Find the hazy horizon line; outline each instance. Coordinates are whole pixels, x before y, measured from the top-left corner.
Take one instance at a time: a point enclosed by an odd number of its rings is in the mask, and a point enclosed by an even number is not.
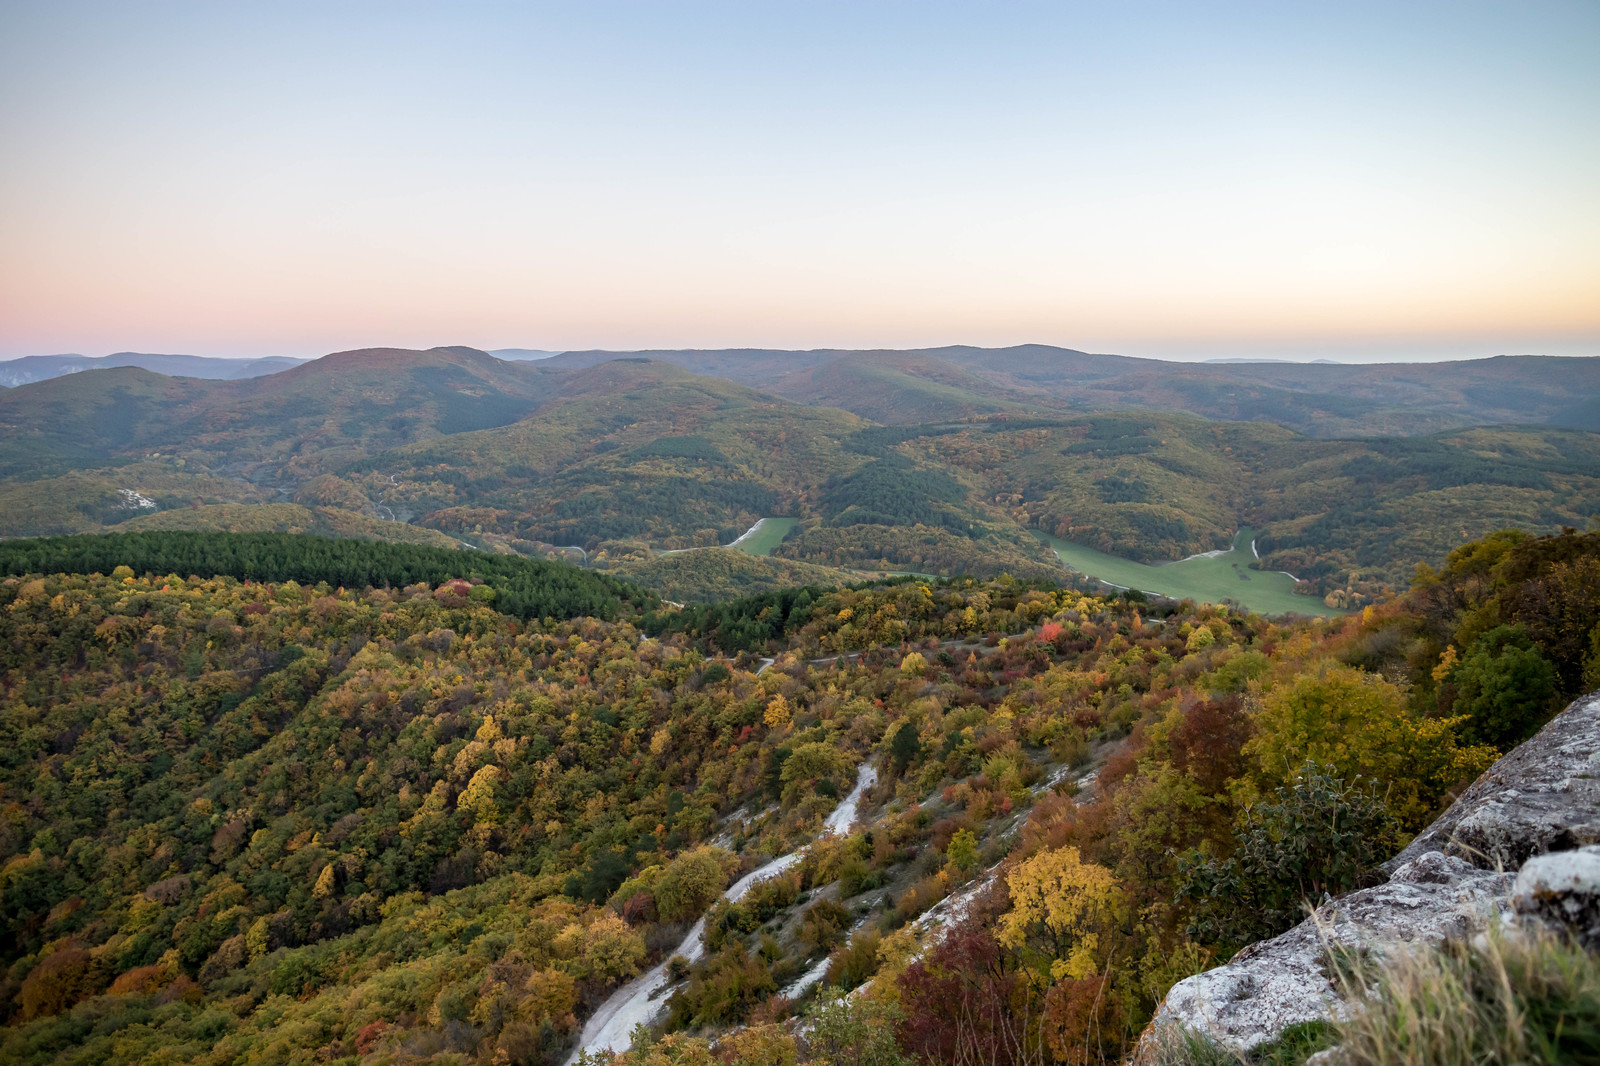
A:
[[[1302,365],[1402,365],[1476,361],[1497,358],[1600,358],[1600,351],[1589,353],[1521,351],[1499,351],[1482,354],[1426,354],[1406,356],[1383,353],[1367,357],[1345,353],[1317,353],[1277,355],[1152,355],[1113,351],[1096,351],[1048,342],[1026,342],[988,345],[958,342],[936,345],[847,347],[843,346],[782,347],[766,345],[657,345],[629,348],[596,346],[573,348],[543,348],[519,345],[482,346],[466,344],[409,345],[379,344],[325,350],[316,355],[270,352],[251,354],[204,354],[191,351],[154,351],[135,349],[119,349],[95,356],[72,351],[0,355],[0,364],[32,358],[104,359],[125,355],[218,359],[243,363],[278,358],[309,362],[344,352],[378,348],[419,351],[442,347],[465,347],[491,354],[504,351],[545,352],[537,361],[575,352],[613,352],[624,355],[656,351],[677,352],[759,351],[804,353],[827,352],[923,352],[954,348],[1000,351],[1015,348],[1038,347],[1158,362],[1197,364],[1227,364],[1276,363]]]

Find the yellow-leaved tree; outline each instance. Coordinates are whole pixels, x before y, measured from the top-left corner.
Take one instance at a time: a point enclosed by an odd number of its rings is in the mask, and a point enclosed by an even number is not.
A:
[[[1410,713],[1404,689],[1384,678],[1349,666],[1326,663],[1268,691],[1256,716],[1256,733],[1243,750],[1257,760],[1259,782],[1269,788],[1285,784],[1308,761],[1331,768],[1348,783],[1360,778],[1378,783],[1389,809],[1405,829],[1416,832],[1430,821],[1437,804],[1451,786],[1477,775],[1498,757],[1493,747],[1462,745],[1456,731],[1464,718],[1427,719]]]
[[[1109,947],[1109,935],[1126,911],[1126,900],[1111,871],[1096,864],[1083,862],[1075,846],[1039,852],[1013,869],[1007,877],[1012,907],[1001,919],[997,939],[1003,946],[1035,955],[1054,981],[1066,977],[1081,979],[1097,974],[1103,950]]]
[[[711,846],[701,846],[681,854],[668,863],[655,880],[654,891],[661,917],[670,921],[688,920],[697,916],[713,903],[727,885],[732,858],[724,849]]]
[[[764,713],[764,721],[767,726],[776,729],[785,726],[791,721],[793,710],[791,705],[781,693],[774,696],[768,704]]]
[[[457,804],[458,809],[472,814],[476,825],[493,825],[499,821],[499,812],[494,796],[496,784],[502,774],[494,764],[487,764],[476,771],[459,798]]]

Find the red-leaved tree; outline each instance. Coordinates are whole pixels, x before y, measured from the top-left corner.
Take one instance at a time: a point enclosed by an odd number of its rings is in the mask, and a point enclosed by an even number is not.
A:
[[[955,1066],[1034,1066],[1048,1061],[1038,1003],[1026,975],[1015,970],[994,940],[984,932],[968,928],[952,931],[927,957],[909,966],[898,982],[906,1018],[898,1029],[901,1046],[920,1061]]]

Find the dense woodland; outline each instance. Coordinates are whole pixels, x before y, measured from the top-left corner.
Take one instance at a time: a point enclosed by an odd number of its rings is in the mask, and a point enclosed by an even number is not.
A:
[[[1340,620],[1274,621],[1209,605],[1101,598],[1045,582],[908,580],[851,589],[783,592],[693,611],[560,619],[541,609],[511,614],[478,553],[445,553],[460,571],[406,583],[189,575],[173,565],[137,566],[138,539],[36,555],[38,568],[0,580],[0,1004],[5,1062],[558,1062],[604,995],[670,951],[695,916],[708,916],[708,956],[682,966],[662,1032],[644,1037],[630,1063],[703,1062],[1103,1062],[1127,1052],[1169,984],[1299,919],[1299,901],[1356,886],[1487,764],[1600,677],[1600,533],[1536,537],[1508,531],[1459,547],[1401,596]],[[799,866],[732,906],[714,901],[739,871],[807,842],[865,761],[881,773],[855,833],[814,845]],[[965,900],[966,919],[941,938],[924,916],[948,896]],[[818,960],[829,960],[821,988],[792,1000],[779,993]],[[415,550],[363,545],[376,572]],[[803,1039],[783,1023],[798,1011],[811,1019]]]
[[[608,620],[652,602],[652,597],[611,577],[552,562],[416,545],[273,533],[230,534],[168,531],[161,532],[54,538],[0,542],[0,574],[108,572],[121,565],[145,573],[172,573],[205,577],[226,576],[256,582],[296,581],[339,586],[393,587],[463,580],[471,590],[465,594],[475,602],[494,603],[499,611],[521,618],[571,618],[585,615]]]

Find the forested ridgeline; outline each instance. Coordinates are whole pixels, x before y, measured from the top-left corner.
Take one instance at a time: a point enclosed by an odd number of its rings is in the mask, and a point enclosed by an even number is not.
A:
[[[520,621],[445,584],[363,589],[132,575],[28,574],[0,580],[0,768],[0,1059],[10,1062],[558,1063],[609,991],[670,953],[695,916],[707,915],[707,956],[675,964],[666,1035],[629,1056],[635,1066],[714,1061],[704,1038],[750,1023],[716,1052],[726,1061],[795,1062],[796,1039],[779,1024],[813,997],[781,993],[822,961],[825,992],[867,986],[860,996],[818,1007],[807,1062],[960,1063],[980,1041],[998,1063],[1105,1062],[1126,1053],[1172,982],[1300,919],[1300,903],[1359,884],[1499,753],[1531,733],[1576,690],[1600,682],[1600,536],[1502,534],[1461,548],[1406,596],[1342,619],[1279,622],[1188,602],[1140,604],[1011,580],[897,584],[797,594],[689,617],[700,641],[748,621],[769,625],[776,663],[708,659],[685,632],[649,639],[628,621]],[[732,905],[713,901],[738,872],[809,840],[865,759],[883,775],[862,806],[868,822]],[[942,941],[916,920],[943,899],[969,890],[966,924]]]
[[[232,533],[177,531],[144,532],[0,541],[0,574],[55,573],[108,573],[121,565],[138,574],[227,577],[248,581],[322,583],[337,587],[402,587],[419,583],[435,585],[457,578],[486,586],[485,591],[468,593],[478,601],[493,603],[500,611],[521,618],[572,618],[582,616],[612,619],[653,602],[654,597],[621,581],[562,563],[417,545],[277,533]]]

